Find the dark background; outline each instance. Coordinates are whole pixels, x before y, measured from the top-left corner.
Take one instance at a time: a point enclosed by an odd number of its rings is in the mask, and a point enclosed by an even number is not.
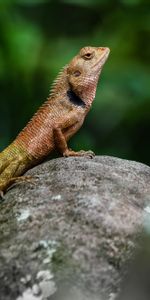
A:
[[[81,47],[89,45],[94,46],[108,46],[112,50],[109,59],[104,67],[93,106],[82,128],[70,142],[70,146],[77,150],[82,149],[91,149],[97,154],[117,156],[123,158],[135,160],[150,164],[150,66],[150,2],[142,0],[123,0],[117,1],[109,0],[68,0],[64,1],[24,0],[8,0],[0,2],[0,151],[11,142],[37,109],[44,101],[49,93],[50,85],[60,69],[64,65],[78,52]]]

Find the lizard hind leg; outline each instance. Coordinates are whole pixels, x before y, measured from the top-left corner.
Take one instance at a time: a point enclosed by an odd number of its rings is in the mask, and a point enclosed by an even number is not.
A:
[[[4,192],[5,192],[11,184],[12,179],[15,175],[19,167],[20,163],[19,161],[15,160],[10,162],[8,160],[7,163],[3,164],[0,170],[1,174],[0,172],[0,193],[2,197],[3,193]]]
[[[0,177],[1,175],[5,169],[6,169],[10,162],[10,160],[9,160],[4,156],[1,154],[4,152],[0,153]]]
[[[29,181],[32,179],[28,177],[30,176],[24,177],[19,177],[30,167],[31,163],[31,160],[27,153],[26,153],[24,149],[21,148],[13,143],[2,152],[0,154],[0,196],[3,196],[3,192],[4,194],[8,189],[9,188],[16,183],[27,181]]]
[[[17,183],[24,182],[31,182],[31,176],[27,176],[21,177],[21,176],[26,170],[26,164],[24,163],[24,159],[20,156],[14,156],[16,157],[12,157],[5,160],[0,161],[0,167],[1,165],[0,174],[0,196],[3,197],[4,192],[5,192],[13,185]]]

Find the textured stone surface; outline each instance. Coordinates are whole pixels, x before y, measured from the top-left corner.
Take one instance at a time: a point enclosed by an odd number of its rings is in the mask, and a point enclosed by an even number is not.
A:
[[[70,299],[91,299],[91,294],[94,299],[115,299],[120,287],[120,283],[125,274],[127,265],[136,245],[136,239],[140,234],[142,227],[144,211],[150,212],[149,206],[150,196],[150,168],[140,163],[104,156],[97,157],[93,159],[83,158],[59,158],[48,161],[31,170],[27,173],[36,177],[34,185],[28,183],[17,185],[7,193],[5,201],[1,203],[0,226],[0,299],[5,300],[15,299],[19,300]]]

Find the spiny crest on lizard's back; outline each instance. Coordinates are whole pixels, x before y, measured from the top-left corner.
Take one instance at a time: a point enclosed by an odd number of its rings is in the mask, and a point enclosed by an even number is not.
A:
[[[50,96],[56,96],[56,93],[57,95],[60,91],[62,93],[63,88],[67,87],[66,86],[66,77],[67,69],[68,65],[65,65],[65,66],[61,68],[57,76],[53,82],[51,87],[50,90],[48,98],[48,100]]]

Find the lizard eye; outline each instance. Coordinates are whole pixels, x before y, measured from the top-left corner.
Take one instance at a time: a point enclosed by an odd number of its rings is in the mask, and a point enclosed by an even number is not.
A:
[[[77,70],[72,74],[76,77],[79,77],[81,74],[82,73],[78,70]]]
[[[88,52],[84,54],[83,57],[83,58],[87,60],[92,58],[93,56],[93,52]]]

